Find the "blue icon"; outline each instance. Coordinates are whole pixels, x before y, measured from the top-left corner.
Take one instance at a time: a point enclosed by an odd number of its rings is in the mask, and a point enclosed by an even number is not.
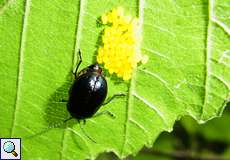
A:
[[[13,142],[12,141],[8,141],[3,144],[3,148],[5,152],[13,154],[16,158],[18,156],[17,152],[15,150],[15,146]]]
[[[21,138],[0,138],[0,160],[21,160],[21,154],[22,156],[21,147]]]

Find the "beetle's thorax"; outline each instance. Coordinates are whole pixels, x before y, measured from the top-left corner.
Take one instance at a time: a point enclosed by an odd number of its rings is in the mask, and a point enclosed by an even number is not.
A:
[[[100,64],[96,63],[94,64],[89,66],[88,68],[92,70],[92,72],[98,73],[100,76],[102,73],[102,68],[98,65]]]
[[[79,72],[77,77],[78,77],[87,73],[95,73],[100,76],[103,75],[102,68],[96,63],[92,65],[91,65]]]

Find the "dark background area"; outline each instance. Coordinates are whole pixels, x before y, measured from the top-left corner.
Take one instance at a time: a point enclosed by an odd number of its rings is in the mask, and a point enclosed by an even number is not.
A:
[[[135,156],[131,156],[126,158],[126,160],[230,160],[230,102],[226,107],[222,116],[213,119],[203,124],[198,124],[195,120],[190,117],[184,117],[174,125],[174,129],[171,133],[163,132],[158,138],[154,144],[154,147],[149,149],[144,148]],[[97,160],[119,160],[113,153],[105,153],[98,156]]]

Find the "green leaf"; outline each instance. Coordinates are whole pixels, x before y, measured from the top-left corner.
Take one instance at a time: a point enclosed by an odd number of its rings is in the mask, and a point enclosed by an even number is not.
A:
[[[145,148],[139,152],[137,156],[133,157],[134,160],[146,160],[146,159],[150,160],[161,159],[159,160],[168,159],[175,159],[174,156],[181,156],[185,159],[189,159],[188,157],[192,155],[194,159],[208,159],[212,157],[214,159],[220,159],[225,157],[228,158],[230,154],[230,146],[228,145],[230,141],[230,128],[226,127],[230,119],[230,111],[227,107],[220,118],[215,118],[211,120],[204,124],[199,124],[192,118],[188,116],[184,117],[179,121],[178,120],[174,126],[173,132],[169,133],[164,132],[159,136],[155,142],[152,150],[150,149],[146,150]],[[230,103],[226,106],[229,107]],[[97,159],[101,158],[101,156]]]
[[[176,1],[164,0],[160,1],[144,0],[137,1],[129,0],[110,1],[106,0],[73,0],[63,1],[9,0],[0,2],[0,65],[1,83],[0,96],[0,137],[22,137],[23,159],[75,159],[93,159],[100,153],[106,151],[113,151],[120,157],[125,157],[130,154],[136,154],[144,145],[151,146],[161,131],[171,131],[175,120],[185,115],[190,115],[200,122],[204,122],[216,116],[220,116],[229,97],[230,79],[230,19],[229,0],[200,0],[194,1],[180,0]],[[99,112],[106,109],[112,112],[116,116],[115,120],[105,116],[88,119],[84,129],[97,143],[90,141],[82,132],[77,122],[72,120],[63,126],[55,128],[46,128],[58,124],[69,116],[65,105],[59,101],[67,98],[69,88],[73,79],[71,74],[76,65],[78,48],[83,52],[83,62],[81,69],[94,62],[102,27],[98,26],[98,18],[104,13],[118,6],[123,6],[127,14],[139,17],[142,24],[143,41],[141,47],[142,52],[150,57],[149,62],[145,65],[139,66],[129,83],[120,82],[108,75],[109,96],[119,92],[128,92],[128,97],[116,99],[108,105],[101,108]]]
[[[181,120],[181,121],[183,125],[186,129],[189,134],[193,136],[196,134],[202,135],[206,139],[210,141],[218,141],[228,143],[230,143],[230,130],[227,126],[230,119],[230,112],[229,108],[227,108],[221,118],[216,118],[212,120],[205,124],[199,125],[192,119],[190,117],[186,117]]]

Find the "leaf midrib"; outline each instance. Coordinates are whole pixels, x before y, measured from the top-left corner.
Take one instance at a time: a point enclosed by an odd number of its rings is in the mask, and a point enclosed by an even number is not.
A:
[[[77,59],[76,56],[79,49],[80,43],[81,34],[82,26],[82,21],[83,23],[82,19],[83,15],[82,16],[84,5],[83,0],[80,0],[79,3],[79,11],[77,16],[76,14],[76,20],[75,35],[76,35],[74,39],[75,44],[74,45],[73,53],[72,58],[73,56],[72,65],[72,69],[75,70],[75,66],[76,60]],[[64,150],[66,142],[65,144],[65,142],[66,138],[65,138],[67,130],[66,127],[63,132],[61,143],[61,152],[60,159],[62,160],[63,158]]]
[[[30,0],[25,0],[24,5],[24,14],[22,20],[22,28],[20,37],[19,55],[18,71],[17,74],[16,91],[16,95],[14,107],[13,117],[11,130],[10,137],[13,137],[15,128],[15,124],[17,116],[18,109],[19,107],[19,103],[21,95],[21,86],[23,74],[24,57],[24,53],[26,38],[26,34],[28,17],[30,9]]]
[[[137,69],[137,67],[133,72],[133,74],[130,81],[128,95],[128,101],[126,107],[126,117],[124,127],[124,137],[123,144],[121,150],[121,156],[125,155],[124,151],[125,151],[126,146],[127,142],[127,136],[128,126],[130,114],[130,109],[132,105],[133,107],[133,93],[132,93],[135,88],[136,75]],[[142,32],[143,27],[144,13],[144,0],[139,0],[138,5],[138,14],[140,29],[139,27],[141,34]],[[138,50],[141,51],[141,47],[139,43]]]
[[[204,91],[205,93],[203,103],[201,110],[201,114],[200,119],[202,120],[203,118],[205,106],[207,105],[208,90],[209,80],[211,70],[210,63],[212,48],[211,50],[212,46],[211,34],[212,30],[212,18],[214,15],[214,4],[215,0],[209,0],[208,3],[208,16],[207,33],[206,39],[205,58],[205,63],[206,69],[205,74]]]

